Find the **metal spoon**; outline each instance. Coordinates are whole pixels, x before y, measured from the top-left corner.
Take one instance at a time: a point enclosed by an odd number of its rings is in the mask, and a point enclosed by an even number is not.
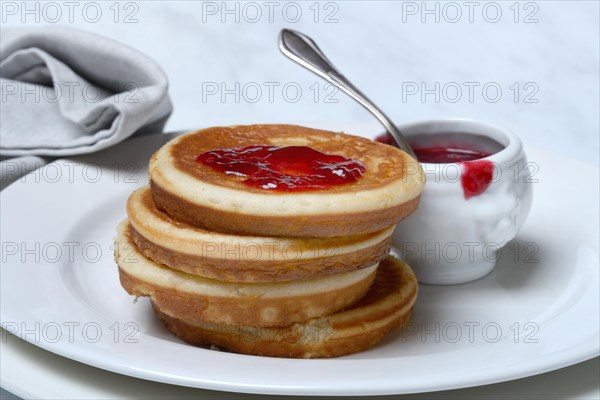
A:
[[[328,81],[350,96],[373,114],[391,135],[399,148],[403,150],[416,159],[416,156],[400,131],[386,114],[382,111],[335,68],[311,38],[299,32],[288,29],[283,29],[280,34],[279,39],[279,47],[282,53],[292,60]]]

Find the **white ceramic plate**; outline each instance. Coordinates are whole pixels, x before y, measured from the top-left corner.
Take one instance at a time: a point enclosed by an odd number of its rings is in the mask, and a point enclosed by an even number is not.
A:
[[[539,166],[533,209],[521,233],[504,251],[495,271],[481,280],[466,285],[439,287],[422,285],[411,324],[406,331],[392,334],[374,349],[333,360],[295,360],[245,356],[187,346],[170,335],[154,317],[146,300],[134,301],[121,289],[112,256],[112,239],[115,225],[125,216],[124,205],[129,192],[147,182],[145,167],[150,155],[167,137],[154,135],[132,140],[108,151],[91,156],[55,162],[15,183],[0,193],[2,250],[0,315],[3,328],[49,351],[98,367],[135,377],[187,386],[249,393],[345,395],[407,393],[466,387],[514,379],[556,369],[599,355],[598,169],[579,162],[528,148],[529,160]]]

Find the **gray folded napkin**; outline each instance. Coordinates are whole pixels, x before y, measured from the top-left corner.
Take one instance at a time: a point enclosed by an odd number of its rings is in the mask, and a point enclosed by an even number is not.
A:
[[[20,156],[48,156],[55,157],[91,153],[116,144],[135,133],[161,130],[173,109],[168,95],[168,83],[165,74],[154,61],[141,53],[122,44],[98,35],[72,28],[60,27],[38,28],[2,28],[0,38],[0,95],[1,99],[0,154],[3,165],[7,157]],[[0,168],[2,184],[20,175],[14,171],[15,165],[27,165],[27,162],[18,162],[13,158],[9,167]],[[6,171],[10,171],[10,177],[6,177]],[[36,157],[36,163],[42,160]]]

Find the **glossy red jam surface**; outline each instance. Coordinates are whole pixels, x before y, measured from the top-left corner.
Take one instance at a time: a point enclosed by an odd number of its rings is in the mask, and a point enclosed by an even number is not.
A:
[[[425,163],[448,163],[470,161],[476,160],[490,156],[492,154],[472,149],[448,147],[441,147],[431,146],[433,147],[417,148],[412,148],[419,161]]]
[[[488,188],[493,178],[494,165],[489,160],[480,160],[493,154],[487,152],[478,150],[464,145],[438,146],[429,145],[431,146],[413,146],[413,150],[418,160],[423,163],[443,164],[444,163],[459,163],[462,167],[461,183],[465,199],[482,194]],[[392,138],[386,134],[375,137],[375,140],[387,144],[394,145]]]
[[[478,161],[474,161],[462,162],[460,163],[462,167],[461,183],[463,190],[465,199],[468,199],[474,196],[480,195],[482,193],[488,188],[493,178],[494,167],[493,163],[487,160],[480,160]]]
[[[363,175],[365,168],[363,164],[358,161],[338,155],[327,154],[306,146],[289,146],[285,147],[258,145],[243,147],[212,150],[199,155],[196,161],[224,174],[237,177],[247,186],[283,192],[318,190],[355,182]]]
[[[418,160],[423,163],[450,163],[477,160],[492,155],[490,153],[458,145],[454,146],[427,146],[425,147],[412,145],[412,148]],[[392,139],[388,134],[383,134],[376,137],[375,140],[379,142],[391,145],[395,145]]]

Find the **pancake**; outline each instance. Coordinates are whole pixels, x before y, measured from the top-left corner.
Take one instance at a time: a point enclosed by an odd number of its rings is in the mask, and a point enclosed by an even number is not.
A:
[[[210,128],[177,137],[166,144],[151,157],[149,168],[152,195],[157,208],[177,220],[214,231],[246,235],[294,237],[330,237],[371,233],[393,226],[416,209],[425,179],[420,164],[404,152],[394,147],[351,135],[289,125],[250,125]],[[358,161],[365,167],[364,174],[355,182],[318,190],[286,192],[248,186],[238,176],[221,173],[197,162],[197,157],[210,150],[245,147],[250,145],[307,146],[328,154],[339,155]]]
[[[145,186],[132,194],[127,201],[127,211],[131,225],[131,236],[141,253],[149,259],[174,269],[209,278],[232,282],[272,282],[305,279],[334,274],[368,267],[379,263],[389,252],[393,227],[367,234],[325,239],[239,236],[213,232],[176,221],[160,211],[154,205],[149,187]]]
[[[348,309],[334,314],[294,324],[288,327],[259,327],[255,325],[237,326],[185,320],[174,317],[156,303],[152,304],[157,315],[171,332],[184,341],[196,345],[212,345],[238,353],[253,355],[296,358],[319,358],[334,357],[353,353],[364,350],[376,344],[391,330],[401,326],[409,321],[413,304],[416,298],[418,289],[416,278],[408,266],[399,260],[389,256],[380,263],[375,280],[370,290],[361,301]]]
[[[360,300],[369,289],[375,277],[377,265],[362,269],[313,279],[270,283],[241,283],[223,282],[177,271],[149,260],[140,253],[130,235],[130,224],[126,219],[118,226],[115,241],[115,259],[118,265],[121,284],[128,293],[135,296],[148,296],[164,312],[174,317],[191,321],[233,324],[250,324],[258,326],[285,326],[312,318],[330,314],[350,306]]]

